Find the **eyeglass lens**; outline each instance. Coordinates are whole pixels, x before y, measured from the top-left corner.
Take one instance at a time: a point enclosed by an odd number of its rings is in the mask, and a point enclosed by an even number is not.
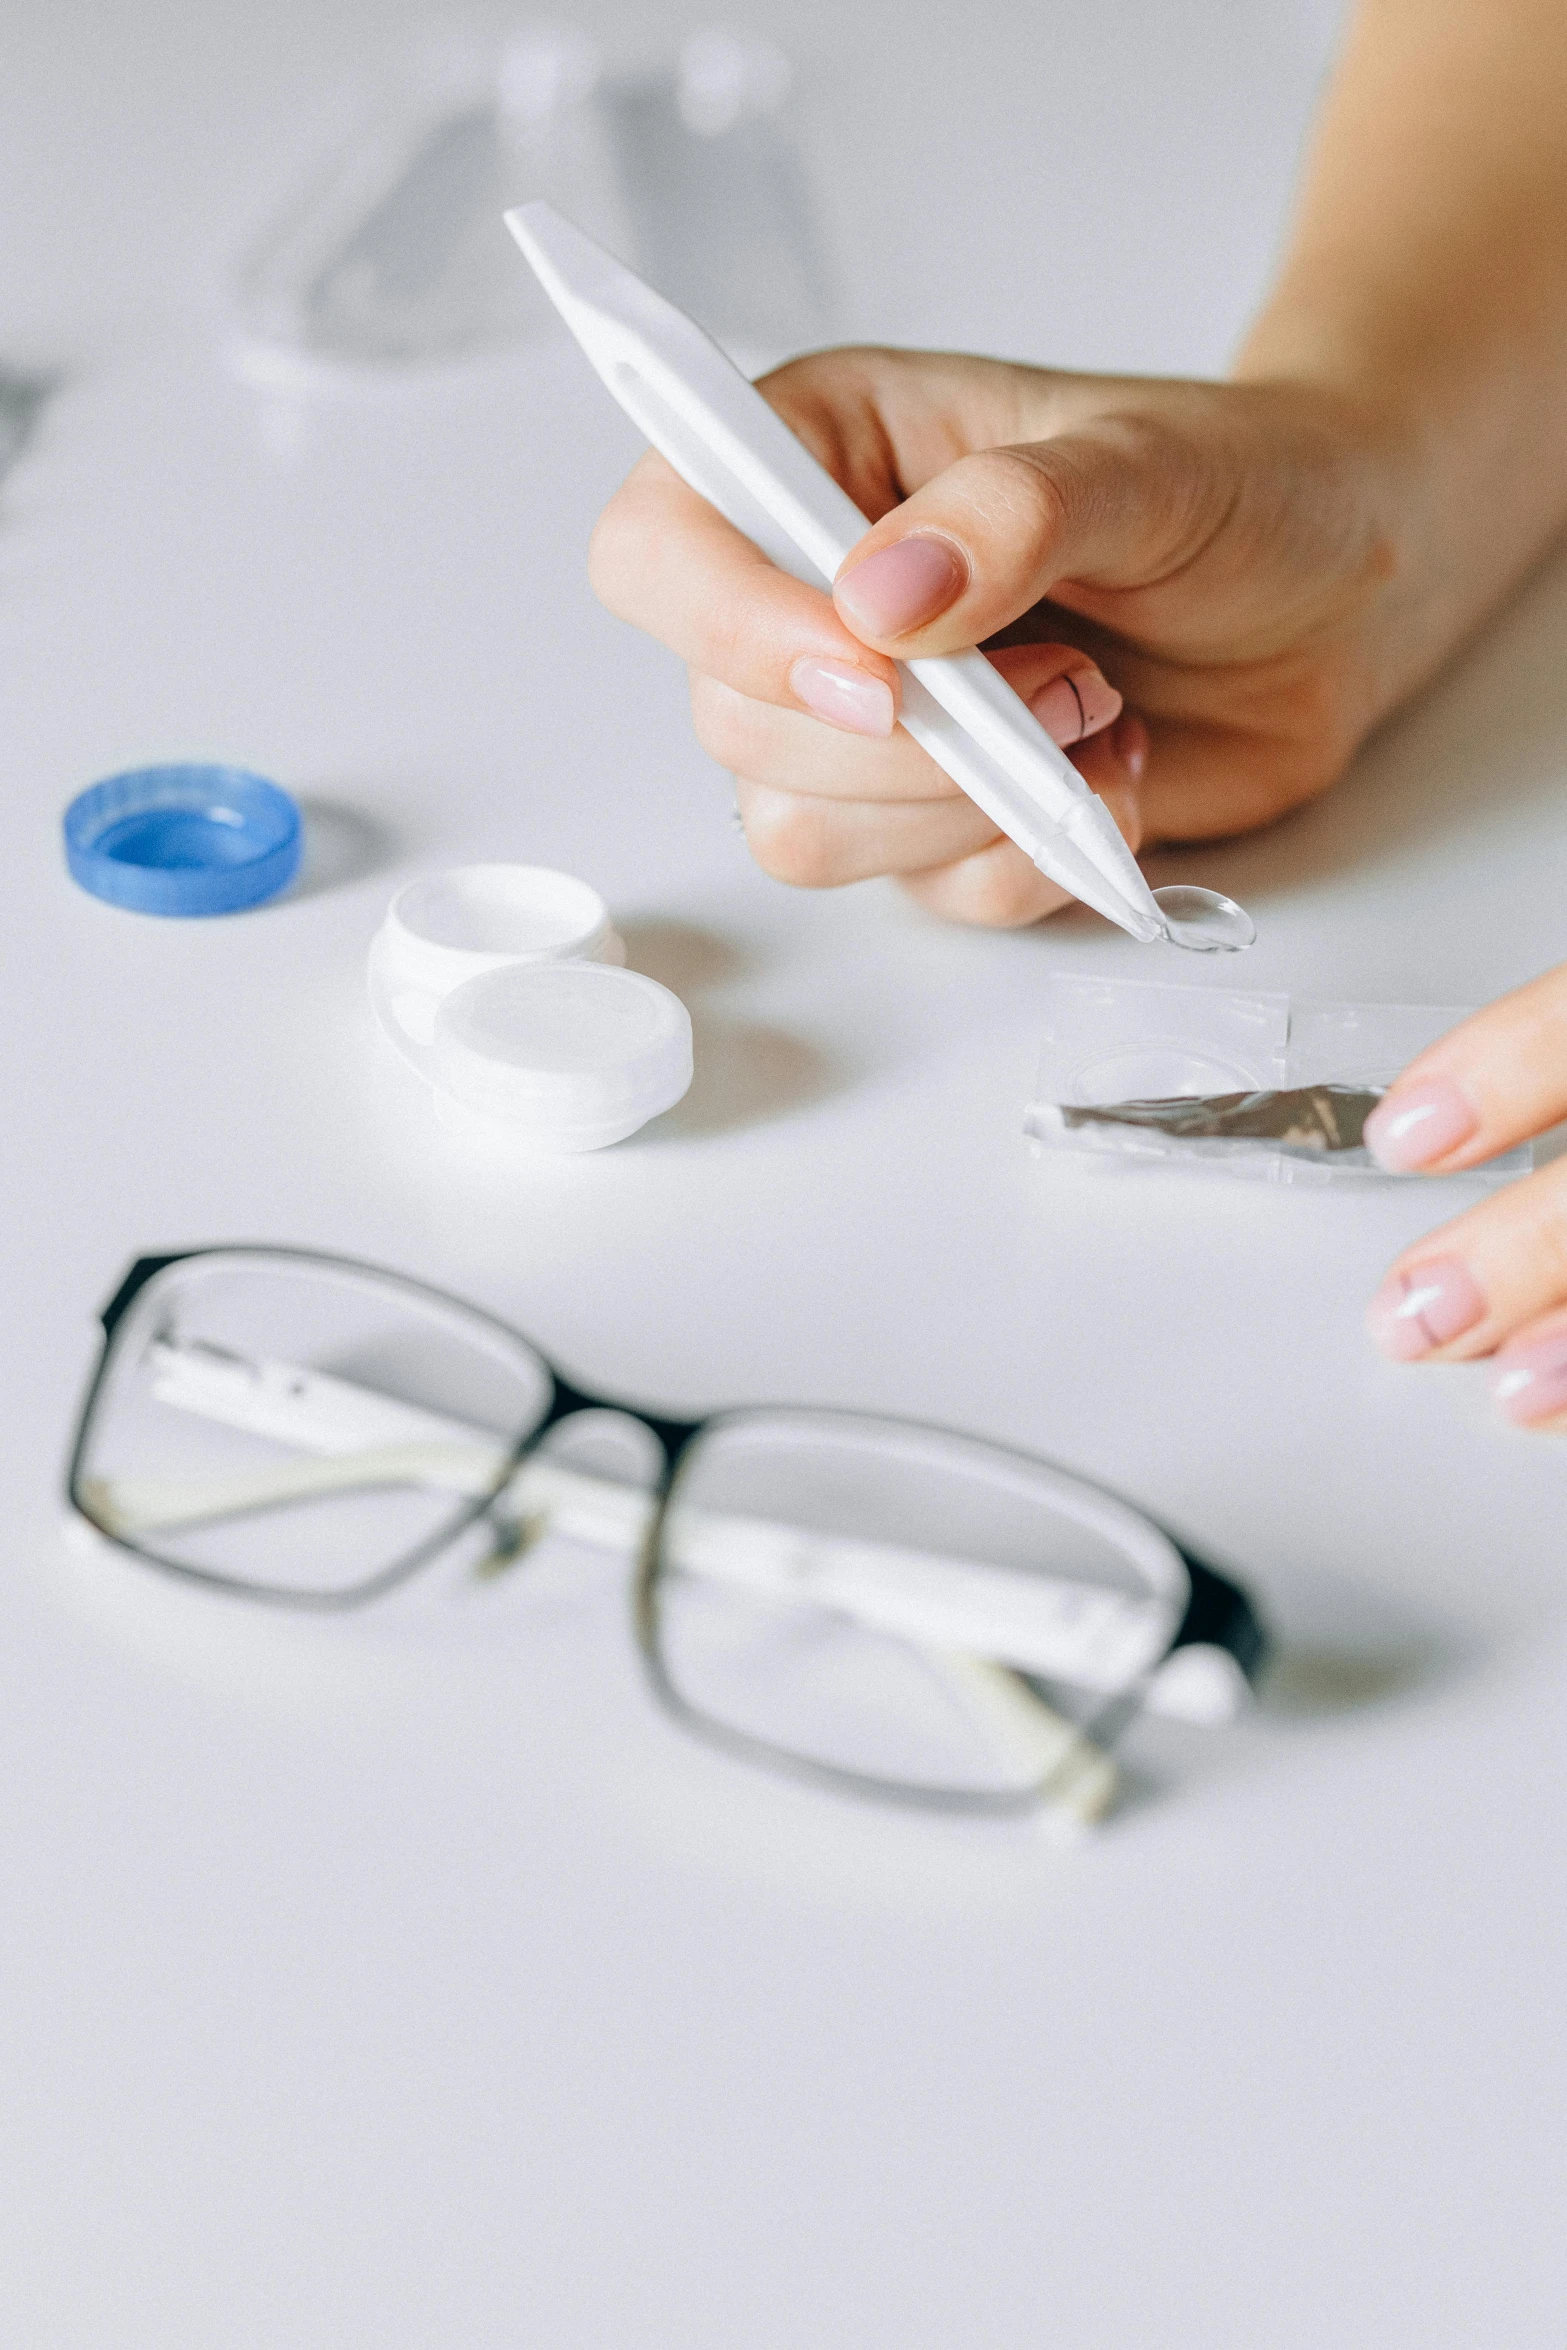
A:
[[[1163,1656],[1185,1605],[1184,1571],[1170,1543],[1131,1509],[1045,1465],[955,1434],[861,1414],[769,1409],[712,1420],[681,1453],[646,1590],[644,1625],[657,1682],[681,1715],[756,1753],[911,1792],[1007,1800],[1083,1768],[1082,1732]],[[529,1345],[470,1309],[368,1268],[238,1249],[169,1264],[137,1293],[116,1328],[87,1418],[72,1494],[98,1526],[165,1563],[275,1597],[349,1598],[439,1549],[480,1506],[635,1556],[657,1512],[665,1449],[649,1425],[607,1406],[575,1410],[518,1463],[551,1409],[554,1375]]]
[[[92,1521],[158,1559],[245,1587],[316,1598],[346,1595],[436,1545],[504,1480],[516,1448],[548,1411],[552,1376],[531,1348],[460,1305],[358,1267],[236,1251],[193,1256],[164,1269],[135,1297],[115,1332],[80,1450],[73,1495]]]
[[[1162,1655],[1178,1620],[1181,1593],[1162,1536],[1121,1505],[1042,1465],[956,1435],[869,1417],[803,1411],[741,1414],[713,1424],[687,1453],[669,1501],[651,1597],[652,1640],[671,1693],[694,1715],[731,1736],[820,1768],[910,1789],[1004,1799],[1042,1786],[1083,1750],[1079,1728]]]

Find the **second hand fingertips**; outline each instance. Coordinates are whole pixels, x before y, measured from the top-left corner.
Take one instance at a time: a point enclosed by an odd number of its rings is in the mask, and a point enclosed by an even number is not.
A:
[[[893,694],[887,683],[852,664],[818,657],[805,657],[795,662],[788,676],[791,689],[805,708],[828,723],[852,733],[884,739],[892,735],[896,717]]]
[[[1478,1131],[1479,1117],[1456,1083],[1444,1075],[1405,1085],[1395,1085],[1365,1121],[1363,1140],[1378,1164],[1389,1172],[1411,1172],[1434,1164],[1461,1147]]]
[[[1467,1266],[1457,1256],[1432,1258],[1391,1275],[1370,1303],[1366,1318],[1369,1333],[1382,1352],[1395,1361],[1413,1361],[1460,1337],[1482,1319],[1487,1301]]]
[[[1531,1425],[1567,1413],[1567,1332],[1558,1331],[1551,1337],[1517,1343],[1499,1357],[1493,1370],[1492,1395],[1503,1416],[1519,1425]]]

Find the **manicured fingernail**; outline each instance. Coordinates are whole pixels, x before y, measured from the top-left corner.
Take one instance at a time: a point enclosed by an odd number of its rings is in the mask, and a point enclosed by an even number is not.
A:
[[[1376,1344],[1394,1360],[1411,1361],[1463,1334],[1484,1316],[1485,1300],[1467,1267],[1454,1256],[1427,1260],[1389,1278],[1373,1300],[1367,1312],[1367,1327]]]
[[[788,676],[792,691],[811,712],[831,724],[853,733],[885,738],[893,732],[895,717],[893,695],[888,684],[851,664],[813,657],[796,661]]]
[[[1524,1425],[1567,1411],[1567,1336],[1558,1334],[1552,1338],[1518,1345],[1499,1358],[1493,1374],[1493,1396],[1504,1417]]]
[[[1443,1076],[1410,1085],[1395,1087],[1364,1123],[1364,1142],[1382,1168],[1392,1172],[1412,1171],[1432,1164],[1460,1146],[1476,1132],[1479,1122],[1476,1112],[1453,1081]]]
[[[1123,698],[1094,667],[1060,675],[1030,697],[1029,709],[1057,744],[1065,748],[1099,731],[1120,713]]]
[[[1135,713],[1125,712],[1117,722],[1112,739],[1117,756],[1135,781],[1140,781],[1147,768],[1150,740],[1146,724]]]
[[[966,582],[967,570],[959,551],[945,539],[927,534],[913,534],[866,557],[839,579],[834,590],[836,601],[851,625],[870,638],[898,637],[936,617],[956,599]]]

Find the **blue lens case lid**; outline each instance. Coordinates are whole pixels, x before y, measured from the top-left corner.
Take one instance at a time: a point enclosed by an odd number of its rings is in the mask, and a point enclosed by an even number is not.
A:
[[[298,871],[303,845],[303,824],[297,803],[277,785],[241,768],[197,763],[144,768],[112,776],[77,795],[65,812],[63,827],[67,870],[80,886],[105,902],[130,910],[166,916],[204,916],[232,912],[263,903],[283,890]]]

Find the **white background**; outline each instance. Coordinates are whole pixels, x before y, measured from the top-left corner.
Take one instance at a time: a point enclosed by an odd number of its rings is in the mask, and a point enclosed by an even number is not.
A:
[[[34,2350],[881,2350],[1361,2350],[1557,2350],[1563,2293],[1563,1449],[1496,1424],[1481,1372],[1398,1372],[1368,1350],[1359,1315],[1389,1255],[1458,1202],[1424,1186],[1316,1195],[1153,1174],[1117,1182],[1030,1160],[1020,1130],[1050,970],[1148,976],[1147,953],[1086,916],[1007,938],[938,929],[880,885],[809,899],[750,869],[669,660],[597,611],[583,576],[586,532],[636,444],[565,344],[340,400],[263,398],[225,363],[230,266],[311,166],[401,18],[344,0],[130,8],[14,0],[0,31],[0,359],[63,364],[68,382],[0,497],[5,1501],[0,1668],[3,2339]],[[335,1625],[254,1615],[66,1548],[59,1471],[98,1306],[135,1252],[238,1237],[333,1247],[436,1281],[514,1321],[589,1383],[684,1409],[771,1398],[904,1410],[1027,1445],[1126,1490],[1257,1591],[1284,1651],[1271,1696],[1239,1732],[1168,1734],[1110,1830],[1064,1852],[1034,1830],[881,1817],[689,1749],[641,1691],[617,1564],[583,1558]],[[803,67],[798,125],[850,334],[1171,372],[1220,368],[1264,279],[1331,31],[1330,9],[1198,0],[985,9],[774,1],[750,13]],[[1262,930],[1245,983],[1323,997],[1480,1002],[1566,953],[1567,572],[1545,576],[1326,803],[1254,842],[1162,863],[1241,896]],[[476,856],[554,863],[589,877],[696,1016],[699,1082],[684,1110],[611,1153],[501,1174],[467,1164],[372,1031],[361,988],[367,938],[403,877]],[[312,869],[288,901],[211,925],[134,919],[77,894],[60,867],[59,811],[98,774],[177,755],[229,756],[272,774],[312,804]],[[615,48],[652,50],[687,21],[669,6],[579,12]]]

